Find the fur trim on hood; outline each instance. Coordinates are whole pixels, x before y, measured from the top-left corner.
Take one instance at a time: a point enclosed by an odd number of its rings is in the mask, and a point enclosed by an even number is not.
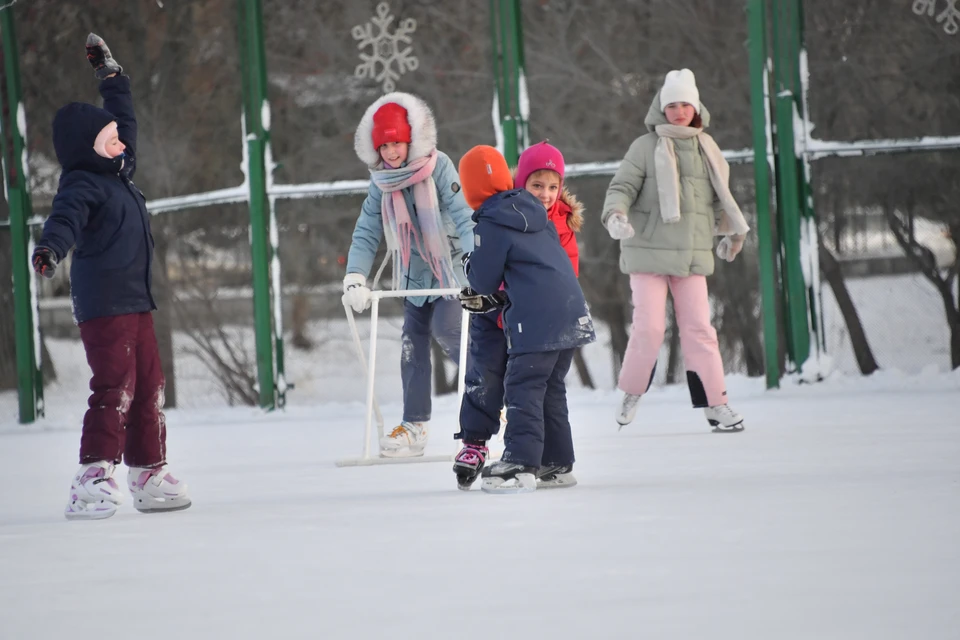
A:
[[[580,232],[583,224],[584,218],[583,214],[585,207],[572,192],[569,191],[565,183],[557,200],[564,203],[570,208],[570,212],[567,217],[567,223],[570,229],[576,233]],[[511,167],[511,175],[515,180],[517,167]],[[520,189],[521,186],[515,186]]]
[[[411,140],[407,162],[429,155],[437,146],[437,132],[435,120],[431,110],[423,100],[411,94],[400,92],[392,92],[379,98],[367,108],[356,130],[354,142],[355,151],[362,162],[373,169],[382,163],[378,150],[373,146],[373,116],[380,107],[388,103],[395,103],[407,110],[407,115],[411,130]]]
[[[584,206],[573,193],[569,191],[565,184],[560,195],[559,200],[567,205],[572,210],[568,216],[567,223],[571,230],[576,233],[580,232],[583,224],[584,218],[583,214]]]

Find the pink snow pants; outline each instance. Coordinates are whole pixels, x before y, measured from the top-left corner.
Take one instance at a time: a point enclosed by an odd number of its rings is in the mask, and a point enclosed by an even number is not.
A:
[[[664,337],[666,325],[666,302],[668,287],[672,293],[680,336],[680,344],[692,400],[694,407],[723,405],[727,402],[722,361],[715,329],[711,325],[706,277],[697,275],[679,277],[645,273],[630,274],[633,307],[633,326],[626,350],[618,385],[621,391],[634,395],[642,395],[650,386]]]

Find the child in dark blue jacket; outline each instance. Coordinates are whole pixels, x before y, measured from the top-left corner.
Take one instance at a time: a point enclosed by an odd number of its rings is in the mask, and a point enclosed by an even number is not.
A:
[[[500,461],[482,470],[482,490],[489,492],[526,492],[536,490],[536,475],[542,459],[545,434],[556,444],[555,448],[569,450],[569,464],[574,460],[564,381],[576,348],[595,341],[594,326],[574,270],[542,203],[526,189],[515,189],[504,157],[493,147],[479,146],[468,151],[459,164],[460,181],[466,201],[475,211],[475,247],[464,266],[471,288],[484,297],[497,295],[502,282],[507,301],[503,316],[508,358],[504,387],[507,410],[506,448]]]
[[[129,466],[128,485],[136,509],[143,512],[186,509],[191,503],[186,487],[166,469],[164,382],[151,312],[156,309],[151,290],[152,236],[144,196],[132,181],[136,158],[137,126],[129,81],[101,38],[91,33],[86,42],[87,56],[99,79],[104,108],[73,102],[59,109],[53,121],[53,142],[62,170],[58,191],[32,259],[34,270],[48,279],[75,244],[70,277],[74,314],[92,373],[89,407],[84,417],[80,448],[80,468],[74,476],[65,513],[67,519],[102,519],[113,515],[123,496],[112,474],[122,459]]]

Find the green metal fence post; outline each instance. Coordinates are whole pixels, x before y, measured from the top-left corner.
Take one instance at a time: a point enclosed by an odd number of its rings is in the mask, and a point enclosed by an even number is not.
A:
[[[765,0],[748,0],[747,6],[748,20],[748,48],[751,85],[751,105],[754,151],[755,195],[756,201],[760,283],[763,323],[766,385],[768,389],[779,387],[780,371],[778,353],[779,349],[776,287],[777,279],[777,266],[774,255],[770,202],[770,144],[768,132],[770,122],[767,71]]]
[[[796,26],[790,23],[793,13],[790,6],[784,6],[790,0],[780,0],[774,3],[773,28],[775,111],[776,132],[775,139],[777,166],[777,199],[782,261],[787,344],[787,351],[794,366],[800,370],[810,355],[810,338],[807,309],[807,288],[802,269],[801,242],[801,201],[794,124],[797,113],[796,98],[795,58],[791,45]]]
[[[819,252],[812,249],[818,245],[818,228],[813,196],[812,173],[806,152],[809,141],[809,132],[806,127],[809,117],[808,90],[808,71],[806,55],[804,28],[803,0],[791,0],[793,12],[792,24],[794,25],[796,50],[794,53],[797,103],[804,127],[801,133],[803,148],[797,151],[801,185],[801,200],[804,234],[811,250],[807,251],[808,265],[811,277],[808,288],[809,317],[810,325],[815,338],[815,346],[819,354],[825,352],[826,348],[819,267]]]
[[[241,73],[243,78],[244,128],[247,162],[246,172],[249,189],[250,237],[252,258],[255,335],[260,406],[269,409],[276,408],[276,391],[274,377],[273,333],[270,288],[270,254],[268,244],[266,214],[268,206],[266,189],[265,158],[267,135],[263,119],[266,102],[266,71],[262,24],[261,0],[238,0]]]
[[[27,221],[32,213],[25,162],[25,115],[21,95],[18,54],[12,9],[8,6],[0,11],[0,25],[6,82],[5,118],[0,132],[6,192],[10,218],[11,237],[17,374],[18,380],[19,421],[24,424],[31,423],[43,414],[43,385],[39,351],[40,347],[35,312],[36,288],[29,262],[30,239]]]
[[[495,91],[495,98],[499,113],[499,125],[502,133],[503,153],[508,163],[512,165],[516,164],[522,147],[529,143],[526,119],[526,89],[523,74],[523,49],[521,15],[519,0],[490,0],[491,29]]]

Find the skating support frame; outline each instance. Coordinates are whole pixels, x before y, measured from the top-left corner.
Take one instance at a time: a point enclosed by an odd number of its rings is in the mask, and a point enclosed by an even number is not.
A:
[[[344,307],[356,351],[367,380],[365,412],[365,424],[363,453],[361,457],[342,459],[335,462],[338,467],[429,462],[452,461],[460,447],[455,446],[450,454],[438,454],[404,458],[384,458],[379,456],[379,440],[384,434],[384,421],[375,394],[375,381],[379,310],[380,301],[385,298],[399,298],[413,296],[456,296],[461,290],[453,288],[438,289],[371,291],[371,319],[369,359],[364,352],[353,311],[349,304],[344,303]],[[457,416],[464,392],[469,332],[469,313],[464,311],[462,317],[457,391],[458,395]],[[376,417],[377,453],[371,453],[371,444],[374,434],[374,419]]]

